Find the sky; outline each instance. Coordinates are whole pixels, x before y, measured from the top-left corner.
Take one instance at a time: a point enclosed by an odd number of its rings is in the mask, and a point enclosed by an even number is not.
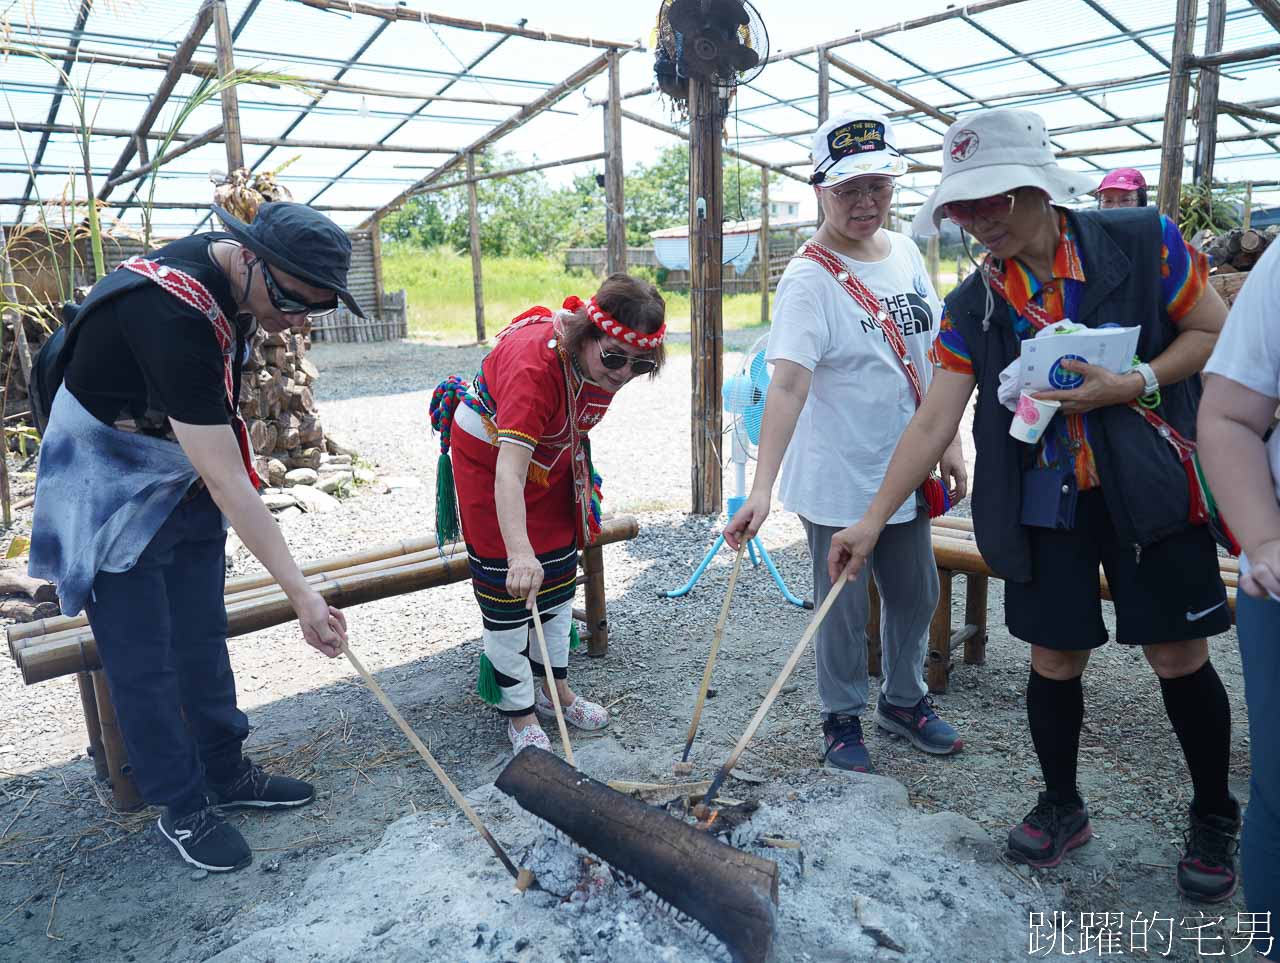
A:
[[[1116,29],[1080,0],[1030,0],[977,18],[978,22],[1021,51],[1051,51],[1040,58],[1053,77],[1015,58],[989,38],[958,20],[885,38],[887,50],[868,43],[848,44],[839,54],[934,104],[964,100],[957,90],[979,97],[1054,86],[1057,78],[1077,82],[1151,74],[1162,69],[1156,60],[1130,41],[1085,47],[1088,41],[1114,35]],[[381,19],[315,10],[294,0],[261,0],[236,46],[237,65],[328,79],[377,31]],[[497,35],[446,28],[425,22],[398,22],[381,31],[344,82],[428,94],[497,39]],[[339,151],[247,148],[246,157],[268,169],[300,154],[282,177],[299,200],[333,204],[381,204],[448,155],[369,154],[335,187],[324,186],[358,156]],[[775,164],[806,160],[809,138],[760,141],[759,130],[788,131],[815,127],[816,76],[811,55],[802,63],[771,63],[752,86],[739,91],[726,142]],[[413,9],[510,24],[527,15],[530,27],[616,41],[649,42],[657,3],[493,0],[408,0]],[[455,84],[449,94],[525,103],[598,55],[585,47],[511,38],[477,69],[478,77]],[[185,35],[199,0],[97,0],[84,47],[156,59]],[[604,94],[603,75],[498,144],[525,164],[600,151],[603,113],[587,102]],[[865,3],[808,7],[775,0],[759,0],[773,51],[790,50],[885,25],[888,5]],[[331,92],[289,135],[295,138],[371,142],[387,135],[410,100]],[[159,70],[80,64],[71,72],[99,129],[133,129],[161,75]],[[1161,77],[1098,91],[1088,100],[1073,95],[1046,99],[1036,107],[1052,128],[1104,119],[1108,109],[1126,117],[1162,114],[1167,89]],[[439,102],[389,138],[393,142],[454,149],[467,146],[516,107]],[[36,59],[0,60],[0,120],[44,121],[56,72]],[[15,30],[15,39],[63,45],[75,14],[74,0],[0,0],[0,13]],[[310,98],[294,90],[240,87],[244,135],[280,137]],[[211,196],[209,172],[225,168],[224,148],[214,143],[176,159],[155,184],[157,201]],[[1171,0],[1106,0],[1105,9],[1167,57],[1170,43]],[[0,199],[22,194],[39,136],[0,130]],[[1275,153],[1257,140],[1219,145],[1218,175],[1227,178],[1276,178]],[[1275,62],[1233,67],[1222,77],[1223,99],[1254,100],[1280,95]],[[66,191],[79,153],[72,137],[55,136],[46,150],[38,188],[47,197]],[[1276,36],[1245,0],[1228,0],[1227,49],[1273,42]],[[1161,138],[1158,121],[1127,128],[1062,136],[1059,146],[1131,145]],[[624,120],[623,151],[626,166],[649,160],[672,138]],[[636,51],[621,58],[622,90],[646,87],[652,79],[652,54]],[[903,147],[939,143],[943,124],[900,123],[897,138]],[[1098,159],[1101,166],[1139,166],[1155,181],[1159,151],[1133,151]],[[666,100],[650,96],[628,100],[626,108],[667,124],[679,123]],[[844,89],[834,69],[832,111],[884,109]],[[104,172],[114,163],[123,141],[99,135],[92,142],[93,167]],[[897,0],[891,11],[899,21],[943,10],[942,0]],[[774,177],[771,194],[812,208],[812,192],[803,184]],[[196,134],[220,122],[220,109],[210,103],[197,109],[181,129]],[[178,234],[197,226],[199,215],[166,211],[156,213],[157,225]],[[937,177],[926,173],[904,177],[903,203],[917,203]],[[948,73],[945,82],[918,78],[913,64]],[[57,121],[75,123],[74,104],[65,97]],[[552,182],[566,181],[584,167],[549,170]],[[228,0],[233,25],[252,0]],[[1237,121],[1222,118],[1221,135],[1243,132]],[[212,32],[195,59],[212,61]],[[1101,171],[1082,160],[1063,162],[1101,177]],[[364,216],[341,212],[334,218],[351,227]],[[17,206],[0,204],[0,222],[11,221]],[[173,123],[176,107],[161,114],[162,129]],[[938,155],[921,154],[920,161],[937,163]],[[777,101],[809,97],[793,107]],[[974,66],[1001,57],[998,66]]]

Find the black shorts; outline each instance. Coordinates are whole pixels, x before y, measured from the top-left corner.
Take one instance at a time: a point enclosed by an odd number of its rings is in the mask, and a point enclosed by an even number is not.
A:
[[[1084,650],[1100,646],[1109,640],[1101,609],[1099,563],[1104,570],[1116,612],[1117,642],[1132,645],[1190,640],[1228,631],[1232,621],[1219,568],[1216,546],[1207,527],[1198,526],[1143,548],[1139,561],[1134,546],[1118,539],[1100,489],[1080,493],[1073,530],[1030,529],[1033,580],[1027,583],[1005,582],[1006,623],[1012,636],[1054,650]]]

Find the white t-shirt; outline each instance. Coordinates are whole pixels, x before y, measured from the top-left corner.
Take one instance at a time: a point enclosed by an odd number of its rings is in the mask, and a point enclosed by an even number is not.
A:
[[[793,258],[779,283],[767,355],[768,361],[786,360],[812,371],[811,388],[783,461],[780,494],[784,507],[817,524],[845,527],[862,517],[881,483],[896,445],[916,409],[913,391],[901,364],[879,325],[821,265],[805,258]],[[926,391],[932,374],[927,355],[937,331],[942,307],[931,285],[923,259],[915,243],[901,233],[885,232],[891,243],[891,254],[879,262],[863,262],[840,256],[844,263],[877,297],[901,332]],[[914,495],[895,512],[889,523],[911,521],[916,512]]]
[[[1280,244],[1273,243],[1255,265],[1235,301],[1213,352],[1204,370],[1229,379],[1269,398],[1280,398]],[[1276,496],[1280,501],[1280,430],[1273,432],[1266,446]],[[1241,555],[1241,572],[1248,572],[1248,560]]]

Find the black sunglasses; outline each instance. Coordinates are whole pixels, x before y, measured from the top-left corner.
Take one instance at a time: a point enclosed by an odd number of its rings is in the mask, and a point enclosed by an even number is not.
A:
[[[657,364],[656,360],[645,358],[637,358],[627,354],[618,352],[606,352],[602,346],[600,352],[600,359],[605,368],[609,370],[618,370],[630,363],[632,374],[637,376],[651,373],[656,370]]]
[[[336,300],[323,304],[311,304],[294,292],[286,291],[275,279],[267,263],[262,258],[258,258],[255,263],[260,264],[268,295],[273,307],[282,314],[291,315],[306,315],[310,320],[328,315],[337,309]]]

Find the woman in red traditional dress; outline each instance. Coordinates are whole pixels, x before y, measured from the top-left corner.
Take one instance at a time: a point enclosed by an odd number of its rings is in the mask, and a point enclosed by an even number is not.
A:
[[[517,317],[498,337],[472,383],[453,376],[439,385],[431,402],[432,425],[441,435],[438,526],[441,545],[457,534],[454,518],[459,518],[471,565],[473,589],[482,614],[484,646],[478,692],[508,718],[508,736],[516,753],[530,745],[551,748],[537,715],[553,715],[550,691],[530,619],[535,602],[545,633],[552,674],[567,722],[581,729],[599,729],[610,720],[606,709],[572,692],[566,681],[579,550],[590,543],[599,527],[599,480],[592,470],[587,433],[602,419],[615,393],[638,375],[655,376],[664,361],[665,302],[653,285],[620,273],[608,277],[587,304],[571,296],[559,312],[538,306]],[[450,511],[455,487],[457,516]]]

